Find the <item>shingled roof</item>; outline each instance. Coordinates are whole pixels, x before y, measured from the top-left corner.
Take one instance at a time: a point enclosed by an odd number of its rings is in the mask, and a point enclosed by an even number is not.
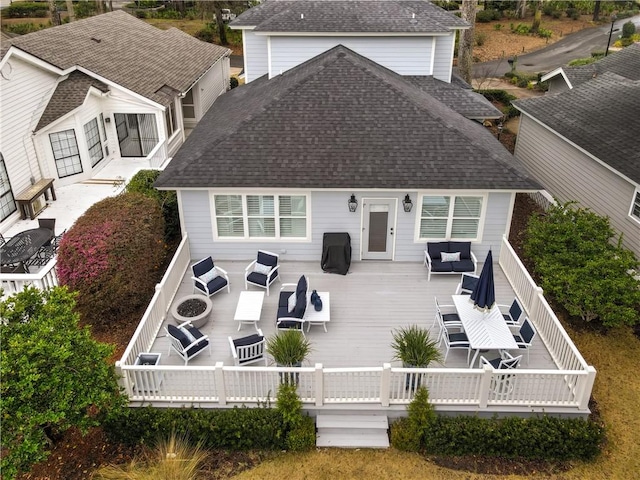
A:
[[[91,87],[94,87],[105,93],[110,89],[105,84],[79,71],[73,71],[66,79],[59,82],[42,115],[36,128],[37,131],[54,121],[82,105]]]
[[[611,72],[606,72],[570,90],[551,95],[519,100],[513,103],[518,109],[537,120],[633,181],[640,183],[640,150],[638,146],[638,135],[640,131],[640,80],[633,81]]]
[[[348,33],[352,32],[387,33],[447,33],[454,29],[469,28],[469,24],[460,18],[424,0],[268,0],[260,5],[247,10],[229,25],[236,28],[253,27],[253,32],[337,32]]]
[[[466,119],[399,75],[342,46],[338,46],[270,80],[266,75],[221,96],[193,131],[156,182],[156,186],[167,189],[220,187],[229,188],[273,188],[470,189],[537,190],[539,186],[515,167],[515,158],[478,122]]]
[[[164,106],[171,102],[172,98],[162,93],[161,89],[165,86],[183,93],[220,58],[230,54],[230,49],[203,42],[177,29],[161,30],[122,11],[115,11],[20,36],[11,40],[11,45],[53,65],[64,70],[79,66],[88,70]]]

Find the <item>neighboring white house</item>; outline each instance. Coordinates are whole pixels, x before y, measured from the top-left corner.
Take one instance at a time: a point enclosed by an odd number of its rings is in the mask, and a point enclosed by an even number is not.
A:
[[[515,156],[547,191],[562,202],[575,201],[601,215],[609,217],[612,226],[621,234],[623,245],[640,257],[640,44],[625,49],[589,66],[568,69],[562,68],[547,74],[547,78],[555,81],[557,93],[515,102],[515,106],[522,112],[515,152]],[[563,82],[566,88],[558,88]]]
[[[13,38],[3,46],[0,64],[0,222],[0,230],[5,230],[20,217],[15,198],[18,194],[42,178],[54,178],[54,188],[89,179],[114,158],[147,158],[150,166],[159,167],[171,157],[184,141],[187,132],[197,124],[219,95],[229,90],[229,49],[200,41],[176,29],[160,30],[122,11],[116,11]]]

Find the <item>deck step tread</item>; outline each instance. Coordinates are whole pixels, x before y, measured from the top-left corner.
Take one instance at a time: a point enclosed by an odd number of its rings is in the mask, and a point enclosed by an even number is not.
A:
[[[333,415],[319,414],[316,419],[316,426],[319,428],[334,428],[357,429],[382,429],[386,431],[388,428],[388,420],[386,416],[382,415]]]
[[[322,447],[351,448],[389,448],[389,439],[386,430],[375,431],[369,430],[365,432],[350,432],[344,431],[337,433],[326,433],[318,432],[316,439],[316,447]]]

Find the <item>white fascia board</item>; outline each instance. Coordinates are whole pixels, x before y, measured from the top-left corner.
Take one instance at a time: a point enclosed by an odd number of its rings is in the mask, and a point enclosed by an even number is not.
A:
[[[633,185],[640,186],[637,181],[631,179],[606,163],[601,160],[597,157],[578,145],[549,126],[531,115],[521,108],[515,107],[525,115],[544,128],[560,138],[595,161],[602,166],[626,181]]]
[[[36,57],[29,53],[14,46],[11,46],[0,62],[0,68],[1,70],[10,59],[10,57],[15,57],[25,61],[33,65],[55,74],[60,75],[64,74],[63,70],[51,64]]]
[[[430,33],[426,32],[414,33],[399,33],[377,32],[270,32],[263,31],[259,32],[254,32],[255,35],[260,36],[288,36],[301,37],[305,36],[320,37],[342,37],[346,36],[355,37],[422,37],[445,36],[449,36],[451,32],[437,33]]]
[[[167,186],[163,187],[155,187],[159,190],[205,191],[209,191],[216,194],[233,194],[238,192],[261,193],[265,194],[282,193],[288,193],[329,192],[360,193],[369,194],[381,192],[382,193],[396,193],[403,197],[407,193],[417,192],[418,194],[431,195],[436,194],[481,195],[485,195],[493,193],[534,193],[541,190],[535,188],[523,189],[489,189],[485,190],[477,189],[453,189],[403,188],[378,188],[374,187],[366,188],[326,188],[304,187],[287,187],[266,189],[263,187],[191,187],[176,187]]]
[[[131,90],[96,73],[85,68],[81,66],[75,66],[68,69],[63,72],[66,75],[76,70],[77,70],[102,82],[109,86],[117,88],[127,93],[143,102],[148,104],[163,111],[166,110],[166,107],[150,99]]]
[[[542,82],[546,81],[558,75],[561,75],[571,90],[573,87],[562,67],[560,67],[542,76],[540,80]]]
[[[211,69],[224,59],[229,57],[231,54],[231,49],[226,49],[228,50],[226,54],[222,56],[212,64],[195,80],[194,80],[184,92],[180,92],[179,96],[181,97],[181,98],[185,96],[187,92],[193,88],[193,86],[197,84]]]
[[[229,25],[229,28],[233,30],[252,30],[256,28],[256,26],[233,26]]]

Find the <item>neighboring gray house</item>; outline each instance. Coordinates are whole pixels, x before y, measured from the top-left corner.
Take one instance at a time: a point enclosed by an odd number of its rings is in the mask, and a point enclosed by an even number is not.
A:
[[[587,65],[570,67],[565,66],[555,69],[541,77],[541,81],[548,82],[549,87],[548,94],[558,93],[569,90],[604,73],[609,72],[615,73],[631,80],[640,80],[640,44],[634,44],[617,52],[613,52],[609,55],[593,63]]]
[[[245,259],[253,257],[258,248],[274,251],[288,260],[320,260],[323,232],[348,232],[351,237],[354,260],[383,259],[402,261],[421,261],[427,240],[461,239],[473,242],[472,247],[481,261],[491,246],[497,255],[503,235],[508,234],[516,192],[537,191],[540,187],[518,168],[512,155],[478,122],[465,118],[406,78],[340,45],[273,78],[263,77],[223,95],[201,121],[158,179],[157,188],[177,190],[183,231],[188,231],[192,258],[212,255],[218,259]],[[359,205],[352,213],[347,204],[353,194]],[[412,207],[408,212],[402,203],[409,199]]]
[[[525,165],[530,174],[551,194],[562,202],[575,201],[601,215],[609,217],[613,227],[622,234],[623,244],[640,258],[640,78],[628,78],[612,72],[604,72],[561,93],[517,101],[515,105],[522,113],[515,152],[516,158]],[[633,73],[640,64],[640,47],[631,47],[618,54],[634,60],[627,63]]]
[[[43,178],[53,178],[55,187],[88,180],[114,158],[144,159],[149,167],[159,167],[178,150],[186,136],[219,96],[229,88],[229,49],[200,41],[176,29],[160,30],[122,11],[116,11],[13,38],[3,43],[0,62],[0,231],[19,218],[15,197],[33,183]]]

